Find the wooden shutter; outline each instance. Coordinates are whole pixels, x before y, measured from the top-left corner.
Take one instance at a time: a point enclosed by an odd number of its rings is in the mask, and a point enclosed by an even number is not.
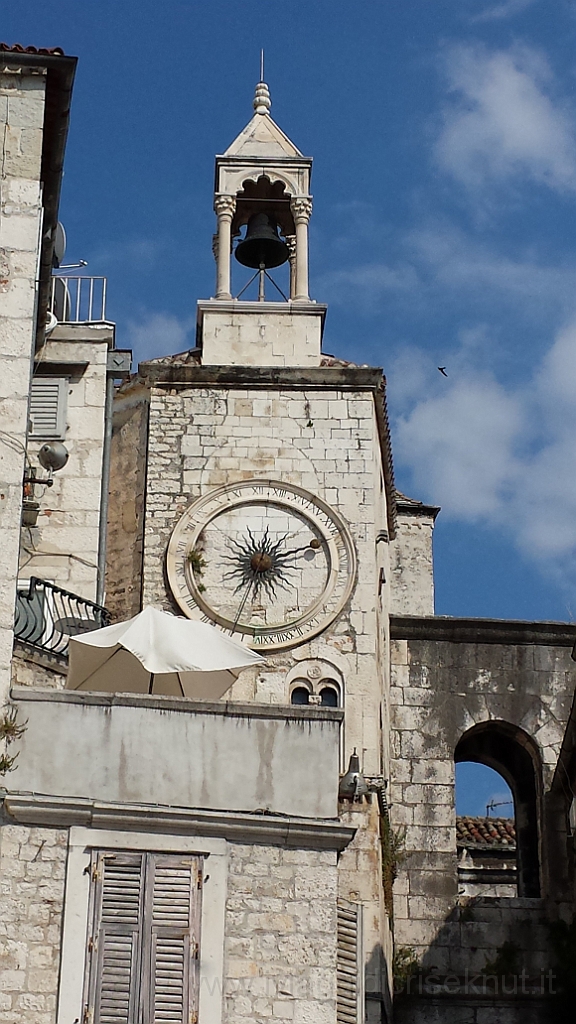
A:
[[[89,979],[87,1004],[90,1018],[96,1024],[136,1024],[139,998],[139,970],[140,940],[143,922],[144,858],[143,854],[108,856],[100,853],[94,855],[92,873],[94,885],[93,930],[89,945]]]
[[[66,401],[68,382],[66,378],[44,377],[34,377],[31,383],[29,416],[30,420],[30,434],[34,437],[56,439],[64,436],[66,425]]]
[[[359,1024],[363,1019],[359,1014],[361,1003],[362,986],[360,982],[360,973],[363,968],[360,955],[361,923],[361,906],[347,901],[339,900],[337,912],[337,1024]]]
[[[88,946],[85,1020],[91,1024],[193,1024],[197,1020],[199,983],[199,938],[201,903],[201,883],[203,864],[202,858],[151,854],[109,854],[100,852],[93,855],[92,872],[92,931]]]
[[[202,861],[196,857],[183,858],[151,855],[147,879],[145,959],[146,966],[143,973],[145,1010],[143,1018],[145,1024],[188,1024],[196,1019],[198,1004],[199,939]]]

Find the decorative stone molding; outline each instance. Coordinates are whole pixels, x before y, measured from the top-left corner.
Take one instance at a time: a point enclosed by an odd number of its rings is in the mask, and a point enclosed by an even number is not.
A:
[[[271,99],[268,86],[265,82],[259,82],[256,87],[253,105],[254,109],[257,114],[268,114],[271,108]]]
[[[255,843],[294,848],[305,848],[342,851],[352,840],[356,830],[345,826],[334,820],[305,819],[269,814],[253,814],[192,809],[155,805],[111,804],[79,798],[53,797],[36,794],[15,793],[11,794],[5,792],[3,800],[5,811],[16,823],[57,828],[76,826],[104,829],[213,837],[243,844]]]
[[[290,207],[296,224],[303,223],[308,224],[312,211],[312,201],[311,197],[301,196],[297,196],[291,199]]]
[[[219,219],[222,218],[228,218],[231,220],[234,215],[236,208],[236,199],[234,195],[220,194],[216,194],[214,201],[214,209]]]

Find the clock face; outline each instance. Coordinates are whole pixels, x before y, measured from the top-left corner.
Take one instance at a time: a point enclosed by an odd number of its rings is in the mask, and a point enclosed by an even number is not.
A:
[[[298,487],[267,480],[250,480],[214,490],[194,503],[177,523],[168,548],[167,564],[170,586],[182,611],[189,617],[208,620],[256,649],[291,647],[321,632],[340,613],[352,590],[356,567],[354,546],[346,525],[327,504]]]

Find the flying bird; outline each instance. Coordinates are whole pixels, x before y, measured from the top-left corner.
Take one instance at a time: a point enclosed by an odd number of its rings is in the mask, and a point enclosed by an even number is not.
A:
[[[448,375],[446,372],[446,367],[438,367],[438,369],[446,378]]]

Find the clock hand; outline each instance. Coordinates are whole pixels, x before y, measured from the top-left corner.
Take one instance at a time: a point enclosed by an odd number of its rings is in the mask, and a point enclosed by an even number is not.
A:
[[[246,590],[239,607],[234,622],[232,632],[235,631],[247,600],[251,590],[254,584],[254,580],[250,580],[247,585]]]
[[[318,550],[321,546],[320,542],[313,543],[309,542],[309,543],[301,547],[294,549],[285,549],[284,555],[286,556],[303,552],[312,550],[313,551]]]

